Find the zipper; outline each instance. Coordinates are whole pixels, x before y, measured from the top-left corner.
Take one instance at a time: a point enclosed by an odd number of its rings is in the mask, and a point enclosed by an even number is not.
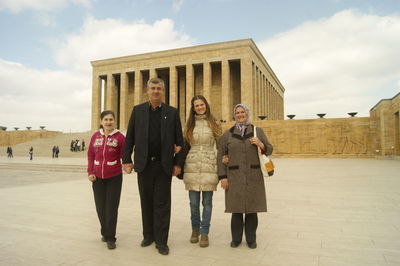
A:
[[[104,165],[106,160],[105,159],[105,155],[106,145],[107,137],[105,134],[104,138],[105,138],[103,150],[103,157],[102,172],[102,179],[104,179]]]

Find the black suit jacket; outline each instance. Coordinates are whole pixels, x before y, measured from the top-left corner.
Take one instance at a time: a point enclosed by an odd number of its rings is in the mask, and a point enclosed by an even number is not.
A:
[[[132,153],[134,150],[134,168],[136,172],[141,172],[145,169],[148,159],[148,145],[149,115],[149,101],[140,105],[134,106],[129,122],[125,141],[123,159],[123,163],[132,163]],[[161,108],[161,161],[164,171],[167,175],[171,175],[173,165],[175,165],[174,158],[174,144],[183,147],[183,140],[181,123],[177,109],[166,104],[162,103]]]

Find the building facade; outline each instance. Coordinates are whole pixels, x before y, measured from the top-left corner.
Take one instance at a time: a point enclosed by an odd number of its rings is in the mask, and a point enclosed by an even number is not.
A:
[[[284,120],[284,88],[251,38],[242,40],[203,45],[143,54],[100,60],[91,62],[93,70],[92,97],[92,131],[98,128],[101,110],[112,110],[116,115],[117,127],[122,130],[126,130],[128,122],[133,106],[147,101],[146,84],[149,79],[155,77],[163,78],[166,86],[165,103],[178,108],[182,123],[186,122],[190,108],[190,101],[193,96],[201,94],[208,100],[217,119],[228,122],[232,120],[232,111],[235,104],[242,103],[246,104],[250,107],[252,120],[260,119],[259,116],[265,116],[267,120]]]

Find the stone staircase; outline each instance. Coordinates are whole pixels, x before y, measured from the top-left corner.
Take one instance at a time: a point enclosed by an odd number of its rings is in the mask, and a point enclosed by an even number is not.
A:
[[[69,165],[57,164],[25,163],[0,163],[0,169],[5,170],[11,170],[32,171],[53,172],[74,172],[85,173],[87,169],[87,165]]]
[[[43,138],[19,144],[12,146],[14,156],[24,156],[29,157],[29,148],[33,146],[33,156],[48,157],[52,158],[52,150],[53,146],[59,146],[60,152],[58,157],[86,157],[87,153],[87,146],[89,145],[91,134],[91,132],[83,132],[81,133],[64,133],[48,138]],[[86,146],[85,151],[77,152],[71,152],[70,149],[71,140],[76,140],[74,139],[85,140]],[[6,146],[2,146],[1,154],[6,156]]]

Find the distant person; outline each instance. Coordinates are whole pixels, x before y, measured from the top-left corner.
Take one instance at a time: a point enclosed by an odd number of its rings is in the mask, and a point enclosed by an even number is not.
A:
[[[82,143],[82,151],[86,150],[85,149],[85,142],[83,138]]]
[[[56,150],[56,146],[53,146],[52,151],[52,158],[55,158]]]
[[[150,101],[134,106],[131,115],[128,126],[123,158],[123,167],[125,172],[129,174],[134,169],[138,174],[138,185],[141,203],[143,234],[142,247],[150,246],[155,240],[156,247],[161,255],[169,255],[169,248],[167,244],[170,224],[171,204],[171,188],[172,176],[178,175],[181,170],[176,161],[174,155],[183,145],[183,140],[181,124],[178,110],[162,102],[162,99],[165,94],[165,89],[164,80],[157,78],[152,78],[147,83],[147,93]],[[131,156],[134,149],[134,164],[132,161]]]
[[[80,151],[81,149],[81,144],[80,140],[76,140],[77,144],[76,143],[77,147],[77,151]]]
[[[56,146],[55,149],[55,158],[59,158],[58,157],[60,150],[58,146]]]
[[[33,160],[33,147],[31,146],[29,150],[30,161],[31,160]]]
[[[11,146],[10,147],[10,157],[13,158],[13,150]]]
[[[72,153],[74,150],[74,140],[72,140],[70,145],[70,149]]]
[[[192,233],[190,239],[190,243],[198,243],[200,238],[199,247],[209,247],[209,241],[208,237],[212,212],[212,205],[213,191],[216,191],[219,180],[217,175],[216,156],[216,143],[221,135],[221,127],[217,124],[206,99],[203,96],[199,95],[192,98],[191,103],[191,107],[185,130],[185,144],[182,153],[184,157],[184,166],[180,165],[184,170],[183,179],[189,197],[190,205]],[[203,208],[201,217],[200,214],[200,203],[202,203]]]
[[[107,110],[102,112],[100,116],[101,120],[101,125],[100,129],[92,135],[88,151],[88,178],[92,183],[97,214],[100,222],[101,228],[102,241],[107,243],[107,249],[116,249],[116,232],[118,212],[122,185],[122,167],[121,160],[123,152],[125,136],[115,128],[115,116],[112,111]]]
[[[236,124],[229,129],[225,131],[220,140],[218,152],[218,173],[222,188],[225,190],[225,212],[232,213],[231,220],[231,230],[232,240],[230,244],[232,248],[238,247],[242,241],[243,231],[244,230],[248,247],[252,249],[257,248],[256,236],[256,232],[258,225],[258,219],[257,212],[267,212],[266,194],[263,175],[260,168],[260,164],[258,154],[258,147],[269,156],[273,149],[261,127],[257,127],[257,137],[254,137],[254,126],[249,122],[250,114],[248,107],[243,104],[237,104],[234,109],[233,113]],[[222,164],[223,155],[227,155],[229,160],[228,164]]]
[[[12,147],[7,147],[7,156],[8,158],[12,158],[13,156],[13,154]]]

